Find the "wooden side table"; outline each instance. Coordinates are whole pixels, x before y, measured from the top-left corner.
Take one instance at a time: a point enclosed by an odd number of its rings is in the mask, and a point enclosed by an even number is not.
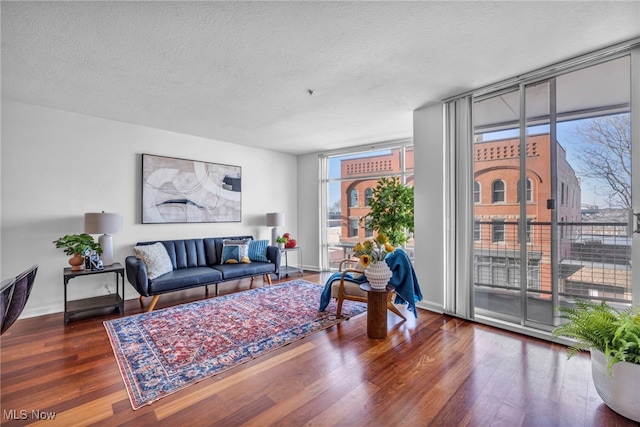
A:
[[[120,313],[124,313],[124,267],[119,263],[114,263],[113,265],[104,267],[104,270],[84,270],[74,271],[69,268],[64,268],[63,274],[64,284],[64,323],[66,324],[74,314],[104,308],[118,308]],[[68,301],[67,290],[68,281],[73,278],[94,275],[104,273],[115,273],[116,277],[115,290],[115,294],[112,294],[89,298]]]
[[[386,289],[373,289],[369,283],[364,283],[359,286],[362,290],[367,292],[367,333],[369,337],[378,339],[387,337],[387,301],[390,293],[396,289],[391,285],[387,285]]]

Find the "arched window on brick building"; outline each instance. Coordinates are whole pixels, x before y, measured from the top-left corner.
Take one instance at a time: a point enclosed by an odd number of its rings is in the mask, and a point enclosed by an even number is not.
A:
[[[352,207],[357,207],[358,205],[358,193],[357,189],[352,189],[350,192],[349,202],[349,206]]]
[[[504,181],[500,180],[497,180],[492,183],[492,203],[505,202],[506,186]]]
[[[370,188],[366,188],[364,193],[365,199],[365,206],[369,206],[370,205],[370,201],[373,197],[373,190]]]

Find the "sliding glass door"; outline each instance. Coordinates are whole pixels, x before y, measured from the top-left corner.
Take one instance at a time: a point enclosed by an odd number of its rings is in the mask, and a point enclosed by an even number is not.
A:
[[[569,304],[576,297],[604,300],[623,305],[632,304],[632,239],[628,234],[628,213],[632,205],[632,184],[639,180],[632,174],[631,131],[631,66],[630,55],[618,58],[536,81],[522,82],[515,86],[475,98],[473,104],[473,298],[475,315],[549,331],[556,325],[555,308],[559,304]]]

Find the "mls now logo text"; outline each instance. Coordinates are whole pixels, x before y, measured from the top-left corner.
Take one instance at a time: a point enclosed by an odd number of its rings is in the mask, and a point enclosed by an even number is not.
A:
[[[25,420],[29,419],[34,420],[53,420],[56,416],[56,412],[49,412],[37,410],[20,410],[13,409],[9,410],[3,410],[3,420]]]

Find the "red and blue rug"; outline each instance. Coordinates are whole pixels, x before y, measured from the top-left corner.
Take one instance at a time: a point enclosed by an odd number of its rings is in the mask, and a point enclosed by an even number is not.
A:
[[[133,408],[138,409],[172,393],[298,340],[315,332],[336,324],[340,321],[366,311],[365,304],[345,300],[342,310],[343,319],[336,319],[335,301],[323,312],[318,312],[319,300],[323,287],[303,280],[295,280],[289,282],[250,290],[108,321],[104,323]]]

